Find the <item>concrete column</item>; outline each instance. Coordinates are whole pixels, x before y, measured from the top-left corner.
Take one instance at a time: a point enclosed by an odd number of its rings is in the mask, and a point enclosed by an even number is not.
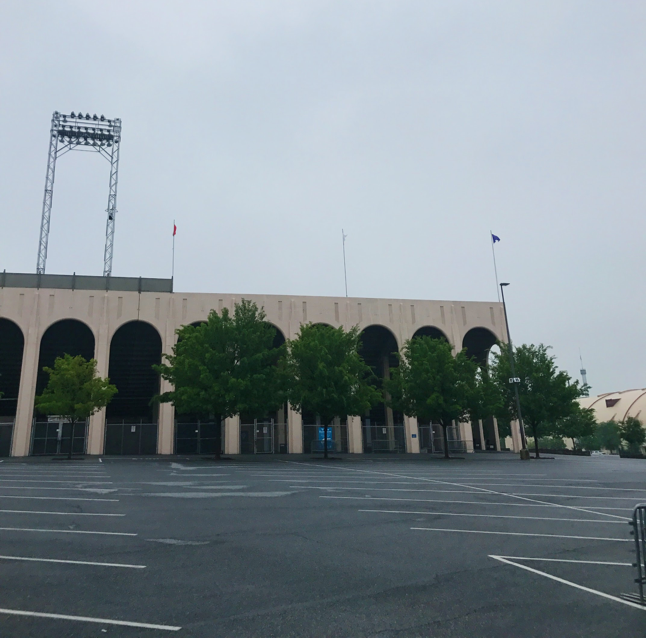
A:
[[[481,445],[481,451],[486,451],[486,441],[484,435],[484,431],[482,419],[478,419],[478,425],[480,437]]]
[[[362,424],[361,417],[357,416],[347,416],[348,432],[348,449],[349,453],[361,454],[363,451]]]
[[[497,420],[494,416],[493,419],[493,427],[495,439],[496,451],[500,452],[501,450],[501,446]]]
[[[291,405],[288,405],[288,453],[301,454],[304,452],[303,447],[303,426],[301,413],[294,410]]]
[[[473,432],[471,422],[461,422],[460,425],[461,439],[465,442],[466,452],[469,453],[473,453],[474,451]]]
[[[416,417],[404,416],[404,422],[406,441],[406,451],[410,453],[420,453],[420,446],[418,428],[418,421]]]
[[[512,447],[513,451],[517,453],[521,450],[521,440],[519,423],[516,419],[511,422],[511,427]]]
[[[236,415],[233,417],[225,419],[224,426],[224,454],[240,454],[240,415]]]
[[[27,456],[30,450],[30,446],[38,366],[40,340],[37,319],[39,314],[38,309],[34,308],[31,313],[31,320],[25,336],[25,340],[21,372],[20,383],[12,446],[12,456]],[[34,304],[38,305],[38,293],[35,293]]]
[[[103,303],[99,325],[98,332],[95,338],[95,358],[97,362],[97,373],[99,377],[104,378],[108,377],[109,371],[109,360],[110,350],[109,327],[107,321],[107,295],[104,295],[102,302]],[[100,455],[104,453],[105,437],[105,428],[106,410],[105,408],[94,414],[90,419],[87,446],[87,453],[93,455]]]
[[[175,410],[173,405],[169,403],[159,403],[158,422],[158,453],[167,455],[174,453],[174,448]],[[162,362],[164,359],[164,354],[171,354],[177,338],[174,329],[172,305],[169,305],[168,316],[162,335]],[[167,381],[161,378],[160,383],[160,393],[171,391],[173,386]]]

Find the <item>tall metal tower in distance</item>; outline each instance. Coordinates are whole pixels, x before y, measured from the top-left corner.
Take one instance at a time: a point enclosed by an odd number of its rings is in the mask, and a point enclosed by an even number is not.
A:
[[[580,357],[581,367],[580,372],[582,380],[583,385],[587,387],[587,374],[586,370],[583,366],[582,357],[580,352]],[[585,396],[586,396],[590,395],[588,391],[586,391]]]
[[[56,163],[57,159],[69,151],[76,150],[100,153],[110,164],[109,194],[108,199],[103,276],[110,276],[112,271],[113,248],[116,216],[119,153],[121,137],[121,119],[106,119],[103,115],[99,116],[72,112],[68,115],[54,112],[52,117],[49,148],[37,261],[37,274],[44,274],[46,263]]]

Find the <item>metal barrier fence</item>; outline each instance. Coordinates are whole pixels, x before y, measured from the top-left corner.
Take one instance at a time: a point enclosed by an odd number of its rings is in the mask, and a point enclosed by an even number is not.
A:
[[[633,527],[631,533],[634,537],[635,542],[636,560],[634,564],[637,570],[637,577],[634,581],[638,586],[638,594],[622,594],[621,597],[631,602],[644,606],[646,603],[644,596],[644,586],[646,583],[646,504],[639,504],[634,508],[632,519],[629,524]]]
[[[133,456],[157,454],[158,424],[139,421],[129,420],[109,420],[105,427],[105,438],[104,455],[128,455]]]
[[[49,455],[68,454],[70,450],[71,436],[71,424],[67,422],[52,419],[47,421],[34,421],[32,432],[31,455]],[[72,446],[72,450],[73,454],[85,454],[86,446],[88,424],[86,423],[77,423],[74,429],[74,440]]]
[[[363,453],[406,453],[406,439],[404,424],[398,424],[388,425],[380,423],[366,423],[362,424]]]
[[[444,454],[444,442],[442,426],[438,424],[430,425],[418,425],[418,433],[420,445],[420,451],[425,451],[429,453],[440,454]],[[465,441],[461,440],[459,426],[449,426],[447,431],[448,447],[449,453],[458,454],[466,453],[467,450]]]
[[[215,453],[219,443],[220,446],[220,452],[222,452],[222,433],[224,430],[224,425],[222,422],[220,435],[218,436],[217,422],[209,421],[205,422],[198,420],[191,423],[176,422],[175,427],[175,453],[188,455],[199,454],[211,455]]]
[[[14,427],[14,417],[0,417],[0,457],[8,457],[11,455],[11,451]]]
[[[306,453],[324,453],[324,426],[313,424],[303,425],[303,451]],[[328,425],[327,432],[327,440],[326,445],[328,452],[343,453],[348,453],[348,435],[347,424]]]
[[[264,454],[287,453],[287,423],[277,423],[272,419],[264,421],[254,420],[254,423],[241,423],[240,428],[240,454]]]

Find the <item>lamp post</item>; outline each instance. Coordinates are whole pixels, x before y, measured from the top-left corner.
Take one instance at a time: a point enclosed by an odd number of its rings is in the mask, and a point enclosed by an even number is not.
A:
[[[510,332],[504,293],[504,288],[510,283],[500,283],[501,293],[507,333],[508,339],[510,366],[512,377],[509,381],[513,384],[517,411],[521,441],[520,460],[529,460],[530,457],[527,448],[526,436],[523,422],[519,395],[518,386],[520,379],[516,377],[513,350],[513,346]]]

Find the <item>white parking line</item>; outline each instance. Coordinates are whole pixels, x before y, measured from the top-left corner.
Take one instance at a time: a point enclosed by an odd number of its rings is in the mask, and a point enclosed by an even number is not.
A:
[[[31,486],[14,486],[2,485],[0,489],[33,490],[46,490],[50,491],[54,490],[59,491],[95,491],[102,488],[73,487],[53,487]],[[80,481],[75,483],[78,485],[89,485],[86,483]],[[108,490],[106,487],[106,491],[110,491],[114,492],[119,490],[117,488],[113,488]]]
[[[620,542],[626,542],[633,543],[633,539],[627,539],[600,537],[595,537],[572,535],[562,535],[556,534],[534,533],[508,532],[496,531],[474,530],[457,529],[437,528],[413,527],[410,530],[423,531],[450,532],[455,533],[470,533],[477,534],[500,535],[535,537],[561,538],[566,539],[589,540],[609,541]]]
[[[434,499],[397,498],[387,497],[374,497],[368,496],[364,497],[354,496],[334,496],[322,495],[318,498],[327,499],[358,500],[385,501],[442,503],[450,505],[455,504],[459,504],[485,506],[537,507],[553,507],[555,504],[499,502],[486,502]],[[597,509],[616,511],[629,511],[633,508],[625,507],[597,507]],[[600,512],[591,512],[595,514]]]
[[[646,494],[646,489],[630,488],[616,488],[612,487],[590,486],[566,485],[535,485],[523,484],[522,487],[532,487],[543,488],[548,487],[551,489],[570,489],[585,490],[608,491],[624,491],[635,492],[643,494]],[[480,485],[493,486],[520,487],[517,483],[487,483],[479,482],[478,485],[473,485],[473,487],[479,487]],[[467,486],[471,486],[469,482],[461,481]]]
[[[57,480],[43,479],[44,480],[36,479],[27,479],[19,478],[17,479],[0,479],[0,483],[12,482],[14,483],[18,482],[25,483],[70,483],[88,485],[102,485],[113,484],[113,481],[87,481],[80,479]]]
[[[116,517],[124,517],[126,514],[116,513],[99,513],[77,512],[63,512],[43,511],[21,510],[0,509],[0,513],[19,514],[28,514],[51,515],[59,515],[82,516],[93,516]]]
[[[484,518],[496,518],[526,520],[557,521],[562,521],[582,523],[605,524],[610,524],[625,525],[624,521],[586,519],[557,518],[553,517],[540,517],[484,514],[462,513],[441,512],[394,510],[386,510],[358,509],[359,512],[405,514],[442,516],[454,516]]]
[[[74,530],[65,530],[30,528],[22,528],[0,527],[0,531],[14,531],[31,532],[54,533],[84,534],[95,535],[125,536],[133,537],[139,535],[136,533],[128,533],[112,532],[96,531]]]
[[[0,614],[54,619],[94,623],[108,625],[134,627],[138,628],[177,631],[182,627],[126,621],[90,617],[76,616],[28,611],[0,608]]]
[[[95,566],[121,568],[146,569],[145,565],[124,564],[83,561],[74,560],[54,559],[27,557],[0,555],[0,560],[9,560],[35,562],[57,563],[64,564]]]
[[[605,593],[597,590],[592,589],[564,579],[560,578],[525,565],[515,563],[500,556],[495,555],[491,555],[489,557],[502,562],[550,579],[560,583],[565,584],[580,590],[597,595],[610,600],[644,611],[646,611],[646,607]]]
[[[608,566],[621,566],[634,567],[633,563],[626,563],[602,561],[577,560],[573,559],[562,559],[548,558],[528,557],[500,556],[497,558],[503,558],[517,560],[547,562],[582,564],[586,564]]]
[[[75,497],[65,497],[43,496],[8,495],[0,495],[0,499],[40,500],[54,500],[77,501],[109,502],[119,502],[119,499],[103,499],[97,498]]]

